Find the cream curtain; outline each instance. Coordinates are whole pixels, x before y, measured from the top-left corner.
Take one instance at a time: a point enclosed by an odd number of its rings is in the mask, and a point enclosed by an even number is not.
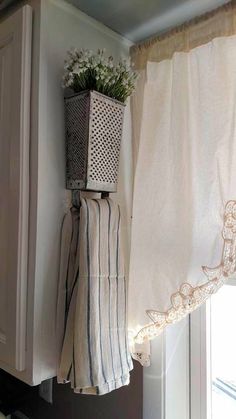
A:
[[[227,36],[212,36],[212,21],[214,17],[219,22],[219,11],[210,18],[208,42],[185,51],[178,50],[162,61],[148,59],[149,51],[158,50],[158,40],[135,51],[138,67],[140,63],[139,56],[145,48],[146,62],[142,66],[138,89],[133,102],[135,173],[132,230],[129,291],[129,330],[133,356],[146,366],[149,362],[149,341],[162,332],[167,325],[178,321],[201,304],[224,283],[227,278],[235,275],[236,215],[236,131],[236,36],[226,33]],[[230,16],[231,22],[235,22],[235,9],[232,3],[226,7],[220,9],[224,16]],[[187,33],[197,33],[189,27]],[[205,29],[207,20],[204,19]],[[227,14],[230,9],[231,15]]]

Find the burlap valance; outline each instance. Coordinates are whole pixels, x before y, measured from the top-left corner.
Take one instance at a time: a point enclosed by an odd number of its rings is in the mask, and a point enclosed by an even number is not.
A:
[[[171,58],[175,52],[188,51],[198,46],[205,44],[218,37],[227,36],[236,34],[236,1],[234,0],[212,11],[183,24],[159,36],[157,36],[141,43],[131,47],[131,56],[136,68],[140,69],[145,67],[147,61],[159,62],[163,60]]]

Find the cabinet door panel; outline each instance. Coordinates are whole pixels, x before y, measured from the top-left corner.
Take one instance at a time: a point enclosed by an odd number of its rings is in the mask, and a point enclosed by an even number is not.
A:
[[[11,44],[11,39],[7,44],[0,49],[0,129],[0,207],[0,342],[5,345],[4,348],[7,352],[6,344],[7,336],[7,309],[8,303],[7,299],[8,291],[8,264],[9,230],[10,223],[8,210],[9,206],[9,176],[10,144],[9,134],[10,116],[10,100],[3,101],[9,88],[10,90],[11,70],[11,55],[12,51]]]
[[[25,361],[27,285],[28,228],[29,186],[29,133],[30,99],[31,39],[32,23],[32,12],[30,6],[25,6],[9,18],[0,24],[0,361],[18,370],[23,370]]]

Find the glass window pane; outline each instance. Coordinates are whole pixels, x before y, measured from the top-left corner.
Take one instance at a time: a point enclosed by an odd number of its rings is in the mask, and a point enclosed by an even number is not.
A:
[[[230,285],[225,285],[211,298],[211,356],[212,378],[211,389],[212,387],[212,419],[236,419],[236,325],[236,286]]]

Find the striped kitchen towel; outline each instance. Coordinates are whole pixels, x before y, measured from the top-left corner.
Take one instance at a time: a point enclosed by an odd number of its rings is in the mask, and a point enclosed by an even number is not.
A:
[[[75,392],[87,394],[97,394],[102,395],[129,383],[130,371],[133,367],[127,340],[126,313],[126,285],[122,252],[121,235],[121,219],[119,206],[109,199],[81,199],[80,217],[74,208],[70,210],[71,223],[66,222],[70,227],[70,249],[67,253],[67,269],[61,269],[64,273],[64,286],[65,302],[64,306],[66,323],[60,365],[58,373],[58,382],[70,382]],[[69,242],[67,234],[67,243]]]

